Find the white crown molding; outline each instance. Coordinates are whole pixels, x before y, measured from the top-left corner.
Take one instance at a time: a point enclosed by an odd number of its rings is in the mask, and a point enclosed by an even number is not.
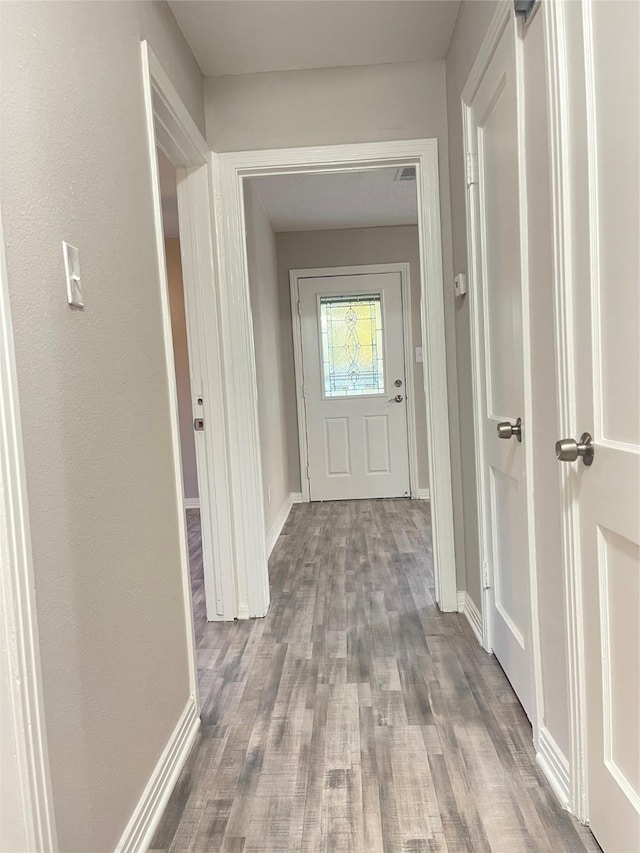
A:
[[[148,849],[154,833],[161,819],[166,806],[195,740],[200,724],[197,705],[194,698],[190,697],[180,718],[162,753],[125,830],[116,848],[115,853],[139,853]]]

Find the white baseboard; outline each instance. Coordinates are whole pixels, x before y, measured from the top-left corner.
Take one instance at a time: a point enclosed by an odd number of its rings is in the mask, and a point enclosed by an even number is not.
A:
[[[199,497],[193,498],[187,498],[185,497],[183,501],[185,509],[200,509],[200,501]]]
[[[116,853],[140,853],[147,850],[163,814],[165,808],[194,742],[200,723],[195,698],[191,696],[149,780],[129,822],[116,848]]]
[[[482,617],[480,612],[475,604],[466,591],[462,590],[457,593],[458,612],[464,614],[481,646],[483,645],[483,634]]]
[[[267,535],[267,555],[270,556],[286,522],[293,504],[302,502],[302,493],[290,493],[282,506]]]
[[[568,810],[570,802],[570,793],[569,762],[549,732],[545,727],[541,727],[538,733],[538,745],[536,755],[536,761],[542,771],[563,808]]]
[[[421,500],[430,500],[430,491],[427,487],[427,489],[418,489],[417,492],[417,498]]]

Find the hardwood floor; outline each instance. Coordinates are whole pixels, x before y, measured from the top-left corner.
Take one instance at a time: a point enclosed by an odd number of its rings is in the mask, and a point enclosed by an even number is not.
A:
[[[202,708],[202,731],[152,841],[151,850],[199,853],[344,853],[426,853],[430,851],[549,852],[599,850],[590,833],[561,810],[535,763],[530,726],[499,665],[479,647],[463,616],[439,613],[433,601],[429,504],[423,501],[379,500],[295,505],[270,560],[272,604],[265,619],[231,623],[205,623],[198,511],[188,512]]]

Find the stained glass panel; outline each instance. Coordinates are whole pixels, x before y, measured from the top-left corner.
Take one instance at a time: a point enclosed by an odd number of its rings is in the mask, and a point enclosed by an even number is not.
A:
[[[320,297],[320,326],[322,345],[324,397],[376,395],[384,393],[384,358],[383,354],[381,298],[379,294]]]

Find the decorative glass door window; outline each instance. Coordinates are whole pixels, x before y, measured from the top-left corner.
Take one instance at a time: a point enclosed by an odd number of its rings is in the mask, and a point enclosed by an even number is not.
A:
[[[320,297],[319,308],[322,355],[322,368],[324,397],[342,397],[385,394],[381,294],[353,295]]]

